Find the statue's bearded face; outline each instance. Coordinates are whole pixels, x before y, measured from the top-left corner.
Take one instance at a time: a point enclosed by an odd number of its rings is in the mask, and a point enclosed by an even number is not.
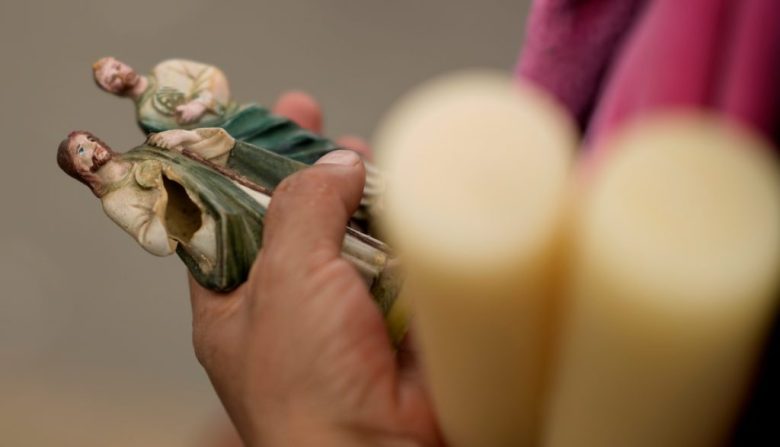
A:
[[[89,132],[83,131],[73,131],[59,144],[57,152],[57,163],[65,173],[90,187],[93,193],[99,197],[105,192],[106,186],[104,177],[99,171],[114,158],[115,154],[110,147]]]
[[[94,72],[95,80],[101,88],[108,92],[119,95],[124,95],[132,89],[139,81],[139,76],[130,66],[112,57],[107,57],[97,62]]]
[[[95,173],[112,158],[113,152],[100,141],[88,134],[79,133],[70,137],[68,147],[69,152],[75,168],[79,173]]]

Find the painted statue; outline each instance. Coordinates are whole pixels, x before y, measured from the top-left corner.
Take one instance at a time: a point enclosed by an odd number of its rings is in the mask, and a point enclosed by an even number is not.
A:
[[[140,75],[128,65],[112,57],[104,57],[93,65],[94,80],[100,88],[115,95],[132,99],[135,104],[137,121],[144,133],[149,134],[174,129],[190,129],[210,127],[223,128],[234,138],[310,165],[327,152],[337,148],[330,140],[302,128],[289,119],[272,114],[266,109],[255,104],[239,104],[231,98],[227,79],[219,68],[202,63],[181,59],[172,59],[161,62],[147,75]]]
[[[271,191],[285,177],[307,165],[233,138],[220,127],[189,130],[172,130],[153,135],[142,145],[123,153],[116,152],[89,132],[75,131],[60,143],[57,153],[58,164],[66,173],[87,185],[100,200],[107,215],[150,253],[161,257],[177,253],[199,284],[216,291],[230,291],[245,281],[260,247],[265,212],[271,199]],[[383,243],[349,227],[342,249],[343,256],[357,267],[383,311],[389,311],[401,286],[396,270],[397,263]]]

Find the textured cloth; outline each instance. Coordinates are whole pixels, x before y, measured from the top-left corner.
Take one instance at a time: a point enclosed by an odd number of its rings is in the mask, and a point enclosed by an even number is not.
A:
[[[586,133],[588,146],[598,147],[601,139],[626,122],[648,113],[671,108],[694,108],[715,111],[745,124],[777,141],[777,128],[780,99],[780,3],[776,0],[537,0],[530,16],[526,41],[517,70],[518,76],[533,81],[550,92],[562,102],[578,120]]]

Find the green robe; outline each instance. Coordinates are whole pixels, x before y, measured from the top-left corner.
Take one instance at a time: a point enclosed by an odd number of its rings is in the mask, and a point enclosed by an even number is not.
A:
[[[228,169],[237,173],[256,184],[272,190],[286,177],[309,166],[302,162],[294,160],[258,146],[239,141],[238,140],[231,150],[226,165]]]
[[[255,259],[261,243],[265,210],[251,197],[229,179],[206,166],[176,152],[145,145],[133,149],[121,155],[122,159],[138,163],[150,160],[157,160],[162,164],[165,175],[171,180],[178,183],[196,198],[197,205],[215,220],[216,228],[217,257],[215,267],[209,272],[203,272],[192,255],[187,249],[186,243],[179,243],[177,253],[198,282],[206,288],[221,292],[230,291],[244,282]]]
[[[214,219],[216,226],[217,257],[214,270],[207,272],[202,271],[192,254],[188,251],[186,242],[178,242],[177,253],[199,283],[208,289],[225,292],[234,289],[245,280],[260,247],[265,209],[230,179],[210,167],[177,152],[143,144],[121,155],[121,159],[136,163],[154,160],[161,162],[166,178],[179,184],[193,197],[198,207]],[[226,167],[250,182],[272,190],[287,176],[307,165],[246,143],[236,142]],[[346,255],[351,256],[360,264],[373,267],[363,271],[367,275],[374,295],[384,310],[388,310],[398,291],[400,281],[393,269],[383,270],[390,258],[388,251],[372,249],[358,243]],[[375,275],[369,272],[372,268],[379,268]]]
[[[231,151],[225,167],[244,177],[253,183],[272,190],[286,177],[308,166],[304,163],[254,145],[245,142],[237,141]],[[366,204],[362,203],[351,219],[353,226],[373,235],[368,229],[371,228],[370,219],[371,214]],[[371,197],[366,203],[370,203],[375,198]]]
[[[183,187],[199,209],[194,212],[204,212],[215,220],[216,259],[211,271],[203,271],[195,257],[189,250],[186,242],[179,241],[176,252],[198,283],[207,288],[219,292],[230,292],[246,280],[261,246],[265,208],[227,177],[213,169],[180,153],[143,144],[119,156],[123,159],[135,163],[142,163],[153,160],[162,164],[162,175]],[[346,238],[342,253],[345,258],[350,260],[367,282],[370,291],[385,317],[392,340],[398,343],[406,330],[408,319],[405,306],[395,306],[403,280],[399,272],[398,262],[386,248],[377,248],[382,242],[368,244],[354,238]],[[252,182],[271,189],[275,188],[282,179],[305,165],[245,143],[237,142],[227,167],[252,165],[259,167],[246,173],[245,177]],[[169,193],[168,207],[176,206]]]
[[[250,104],[240,107],[227,107],[222,113],[223,117],[214,117],[207,122],[198,122],[185,126],[176,127],[188,129],[207,127],[219,127],[224,129],[236,140],[246,142],[300,162],[307,164],[312,164],[323,155],[337,148],[336,144],[321,136],[302,128],[287,118],[272,114],[266,109],[254,104]],[[170,124],[157,121],[138,115],[138,124],[146,134],[171,130]],[[151,100],[152,92],[147,92],[141,97],[140,102]]]

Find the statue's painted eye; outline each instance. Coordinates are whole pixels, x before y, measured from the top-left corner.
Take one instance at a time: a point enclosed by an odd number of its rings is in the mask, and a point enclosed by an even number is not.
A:
[[[85,151],[86,150],[82,147],[79,147],[77,152],[79,155],[83,155]]]

